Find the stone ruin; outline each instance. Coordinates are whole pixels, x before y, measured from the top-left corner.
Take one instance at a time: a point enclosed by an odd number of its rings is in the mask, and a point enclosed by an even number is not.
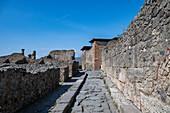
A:
[[[101,59],[101,69],[105,72],[107,76],[112,82],[118,88],[120,92],[122,92],[126,99],[134,105],[144,113],[170,113],[170,0],[145,0],[145,4],[137,15],[131,22],[119,39],[114,38],[108,42],[106,46],[102,48],[100,55]],[[91,69],[95,70],[95,66],[99,67],[95,63],[95,54],[89,52],[94,51],[93,47],[89,49],[83,49],[82,60],[82,67],[85,69]],[[118,107],[121,109],[120,103],[126,105],[129,103],[122,100],[120,101],[116,98],[123,98],[119,96],[113,95],[113,97],[116,97],[115,102],[118,103]],[[90,66],[88,66],[90,58],[91,60]]]
[[[170,113],[170,40],[170,4],[169,0],[145,0],[145,4],[135,18],[131,22],[119,39],[115,38],[109,40],[103,43],[100,39],[92,39],[93,47],[87,47],[83,48],[82,64],[82,68],[88,70],[96,70],[101,68],[111,82],[115,85],[118,90],[114,90],[113,86],[110,91],[115,92],[113,96],[119,110],[130,103],[145,113]],[[74,60],[74,53],[70,51],[53,51],[48,56],[38,59],[32,56],[36,54],[30,54],[28,58],[24,56],[24,50],[20,53],[15,53],[8,56],[0,57],[0,63],[1,61],[0,70],[0,111],[13,112],[19,109],[25,104],[29,103],[43,95],[59,85],[59,80],[64,81],[71,76],[78,72],[78,62]]]
[[[68,80],[71,77],[79,73],[78,68],[79,70],[79,62],[74,60],[75,56],[75,54],[74,50],[58,50],[50,52],[48,56],[40,58],[41,59],[36,59],[36,51],[34,51],[32,55],[30,53],[29,57],[24,56],[24,49],[22,49],[22,53],[14,53],[10,55],[0,57],[0,99],[0,112],[4,112],[10,113],[15,112],[23,107],[23,106],[28,104],[32,102],[46,94],[53,89],[59,86],[59,82],[63,82]],[[55,55],[58,55],[58,58],[55,57]]]
[[[55,51],[51,51],[49,55],[51,56],[51,58],[56,60],[59,61],[73,60],[75,60],[75,54],[74,50],[53,50]]]
[[[14,53],[10,55],[0,57],[0,63],[4,63],[17,64],[29,64],[36,60],[36,51],[33,51],[33,54],[29,54],[27,58],[24,54],[24,51],[26,50],[22,49],[21,48],[21,53]]]
[[[82,69],[85,70],[99,70],[101,68],[102,60],[102,48],[105,48],[107,45],[109,41],[114,40],[116,40],[121,37],[117,37],[113,39],[104,39],[94,38],[90,41],[89,42],[94,45],[92,46],[85,46],[81,49],[82,53]]]

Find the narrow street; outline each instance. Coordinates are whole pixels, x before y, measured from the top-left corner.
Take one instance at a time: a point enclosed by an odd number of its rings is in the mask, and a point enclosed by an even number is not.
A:
[[[71,113],[83,113],[81,112],[88,113],[96,113],[100,112],[109,113],[117,113],[117,110],[114,103],[113,102],[108,90],[104,83],[103,76],[101,75],[101,71],[89,71],[87,72],[88,76],[82,88],[76,98],[74,105],[71,110]]]
[[[103,78],[103,75],[101,75],[101,71],[86,71],[87,77],[88,78],[84,77],[84,82],[82,83],[82,87],[80,87],[80,89],[76,94],[76,91],[74,93],[74,88],[75,90],[79,90],[76,88],[79,82],[75,82],[80,80],[81,77],[82,79],[83,72],[79,72],[81,73],[74,77],[73,77],[67,82],[66,82],[63,84],[58,88],[54,90],[50,93],[39,100],[24,108],[17,112],[20,113],[44,113],[51,112],[56,113],[61,112],[65,112],[66,108],[60,108],[54,105],[58,103],[64,107],[65,104],[69,106],[66,112],[73,113],[97,113],[101,112],[108,113],[118,113],[117,109],[109,93],[109,91],[107,87]],[[73,92],[75,96],[74,99],[74,101],[72,103],[71,101],[67,104],[65,102],[69,101],[69,98],[73,98],[69,92]],[[53,106],[54,106],[54,109],[51,111],[48,110]],[[65,95],[61,96],[61,95],[65,93]]]

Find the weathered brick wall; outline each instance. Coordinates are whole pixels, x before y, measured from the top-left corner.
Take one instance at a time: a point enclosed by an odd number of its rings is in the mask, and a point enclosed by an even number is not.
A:
[[[27,67],[29,66],[24,65],[21,67],[17,66],[13,66],[1,67],[0,70],[0,112],[10,113],[14,112],[19,109],[23,107],[23,105],[27,104],[44,95],[54,88],[56,88],[59,84],[59,78],[60,72],[59,68],[56,68],[52,66],[46,67],[37,67],[37,69],[34,69],[35,66],[31,66],[30,64],[29,70]],[[30,68],[33,67],[33,69]]]
[[[103,48],[106,46],[101,44],[103,43],[105,44],[108,42],[96,41],[98,42],[94,41],[92,48],[89,50],[84,50],[82,53],[82,69],[98,70],[101,68],[102,60],[101,56],[102,48]]]
[[[143,112],[149,112],[153,113],[158,112],[162,113],[165,112],[170,112],[170,61],[169,63],[170,57],[170,52],[169,50],[164,64],[161,60],[158,70],[159,72],[157,80],[154,80],[154,87],[152,87],[152,81],[156,74],[157,65],[161,56],[163,58],[166,52],[167,48],[170,48],[170,28],[169,30],[170,22],[170,0],[146,0],[145,4],[135,18],[130,24],[127,29],[122,35],[121,39],[117,41],[111,41],[106,48],[103,49],[102,54],[102,68],[106,73],[107,75],[112,81],[123,93],[125,97],[131,101],[140,109],[140,100],[141,102],[141,107]],[[151,93],[151,95],[144,94],[138,90],[142,89],[144,92]],[[154,89],[152,92],[152,88]]]
[[[94,45],[95,48],[93,49],[95,50],[94,55],[94,59],[93,70],[97,70],[101,69],[102,60],[101,56],[102,48],[106,47],[104,46],[98,45],[96,42],[96,40],[93,45]]]

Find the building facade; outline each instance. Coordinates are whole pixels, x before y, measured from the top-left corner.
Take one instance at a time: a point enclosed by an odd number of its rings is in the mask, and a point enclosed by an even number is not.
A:
[[[101,55],[102,49],[102,48],[106,47],[109,41],[113,40],[113,39],[105,39],[93,38],[93,39],[89,41],[92,45],[92,47],[90,46],[85,46],[81,49],[82,51],[82,69],[86,70],[85,69],[97,70],[101,69],[102,61]],[[114,40],[117,39],[118,38],[114,38]]]

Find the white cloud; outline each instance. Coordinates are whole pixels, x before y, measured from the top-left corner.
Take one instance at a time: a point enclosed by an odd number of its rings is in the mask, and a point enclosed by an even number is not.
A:
[[[56,21],[59,21],[64,19],[72,15],[73,14],[66,14],[66,15],[56,18]]]

